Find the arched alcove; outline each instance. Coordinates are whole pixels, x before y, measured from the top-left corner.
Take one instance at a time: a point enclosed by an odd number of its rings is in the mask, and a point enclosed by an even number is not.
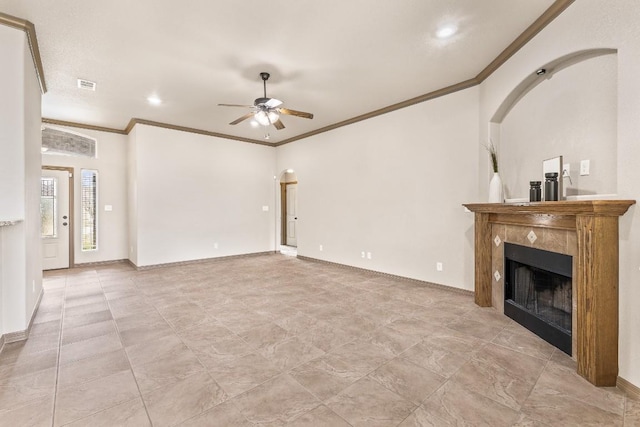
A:
[[[565,194],[569,197],[599,197],[617,193],[617,51],[613,49],[593,49],[571,53],[541,66],[535,70],[510,92],[493,115],[489,128],[491,142],[499,147],[501,177],[505,185],[506,198],[528,198],[529,181],[542,179],[542,160],[562,155],[570,171],[564,179]],[[582,160],[590,160],[590,175],[580,175],[580,165]]]

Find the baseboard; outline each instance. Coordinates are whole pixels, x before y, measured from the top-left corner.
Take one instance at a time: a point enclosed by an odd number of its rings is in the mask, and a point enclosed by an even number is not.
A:
[[[135,265],[132,261],[128,260],[130,265],[140,271],[161,268],[177,266],[181,266],[228,260],[232,259],[247,258],[268,255],[272,255],[277,253],[274,251],[263,251],[265,252],[260,252],[244,254],[226,256],[210,258],[192,260],[175,262],[140,266]]]
[[[409,282],[419,285],[453,292],[465,295],[472,296],[474,295],[474,291],[457,288],[451,286],[429,282],[392,274],[348,265],[314,258],[305,256],[298,255],[297,258],[302,260],[327,264],[337,266],[343,268],[370,273],[381,276]]]
[[[638,387],[623,378],[618,375],[616,386],[630,397],[640,401],[640,387]]]
[[[36,303],[33,310],[26,330],[18,331],[4,334],[0,336],[0,355],[4,349],[5,344],[8,344],[21,341],[28,339],[33,323],[43,296],[44,291],[45,290],[41,289]]]
[[[23,341],[27,339],[29,334],[29,330],[28,329],[26,330],[18,331],[10,333],[8,333],[4,335],[5,339],[5,344],[8,344],[16,342]]]
[[[131,262],[127,259],[121,259],[117,260],[99,261],[94,262],[80,263],[74,263],[73,268],[93,267],[96,266],[105,266],[117,264],[129,263]]]
[[[36,303],[34,306],[28,325],[26,332],[27,332],[27,339],[28,337],[30,332],[35,318],[41,302],[44,293],[44,289],[43,286],[40,290]]]

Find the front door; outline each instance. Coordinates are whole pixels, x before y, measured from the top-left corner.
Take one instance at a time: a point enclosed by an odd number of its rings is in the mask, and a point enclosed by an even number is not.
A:
[[[297,214],[297,184],[286,184],[286,220],[287,224],[286,229],[286,245],[289,246],[297,247],[297,232],[296,228]]]
[[[69,268],[69,247],[70,241],[69,237],[70,223],[69,200],[69,172],[64,170],[43,170],[41,180],[41,228],[43,263],[43,270],[61,269]]]

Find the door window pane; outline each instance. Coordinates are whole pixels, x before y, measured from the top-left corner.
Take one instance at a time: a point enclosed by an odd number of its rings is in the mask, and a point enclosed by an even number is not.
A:
[[[57,183],[55,178],[41,178],[41,236],[47,238],[53,238],[57,237],[56,207]]]
[[[83,170],[81,172],[81,228],[82,250],[85,251],[97,250],[97,171],[93,170]]]

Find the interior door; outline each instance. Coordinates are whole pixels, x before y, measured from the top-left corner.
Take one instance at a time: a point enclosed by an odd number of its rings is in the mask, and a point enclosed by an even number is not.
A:
[[[41,228],[43,263],[43,270],[61,269],[69,268],[69,247],[70,241],[69,237],[70,223],[69,200],[69,172],[57,170],[43,170],[41,180]]]
[[[286,245],[289,246],[297,247],[297,231],[296,227],[297,217],[297,184],[286,184],[286,220],[287,224],[286,231]]]

